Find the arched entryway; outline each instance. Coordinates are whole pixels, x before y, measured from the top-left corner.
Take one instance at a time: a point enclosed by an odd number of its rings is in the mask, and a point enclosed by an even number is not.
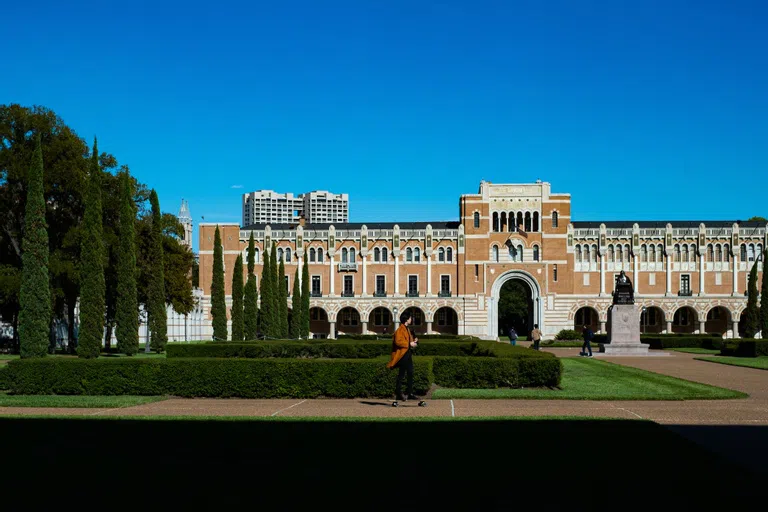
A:
[[[731,325],[731,314],[729,310],[722,306],[715,306],[707,312],[705,327],[706,333],[715,333],[721,335],[726,334]]]
[[[424,313],[419,307],[412,306],[405,309],[404,313],[410,313],[413,317],[412,323],[410,327],[412,332],[416,334],[426,334],[427,330],[426,318]]]
[[[500,315],[499,310],[508,306],[501,304],[502,291],[506,283],[512,282],[525,287],[528,306],[526,313],[520,321],[522,331],[518,330],[519,336],[528,336],[534,324],[538,324],[540,330],[546,332],[542,320],[542,310],[540,286],[534,277],[526,271],[520,270],[510,270],[500,275],[493,283],[490,301],[487,336],[491,339],[497,339],[500,335],[502,329],[508,329],[508,326],[502,325],[499,320]],[[519,289],[514,284],[504,290],[505,297],[510,289]],[[505,314],[504,318],[509,318]]]
[[[432,331],[442,334],[458,335],[458,315],[454,309],[446,306],[438,309],[435,313],[432,325]]]
[[[362,326],[359,313],[354,307],[346,307],[341,309],[337,315],[336,329],[339,335],[344,334],[348,335],[357,334],[362,334]]]
[[[573,329],[581,333],[585,325],[589,326],[590,330],[595,333],[599,331],[599,313],[595,308],[588,306],[584,306],[575,311],[574,318]]]
[[[656,306],[647,306],[644,311],[641,308],[640,329],[641,334],[660,334],[666,327],[666,323],[664,311],[660,308]]]
[[[382,307],[377,307],[369,313],[368,326],[368,330],[375,334],[389,334],[393,333],[394,324],[392,315],[389,309]]]
[[[672,323],[672,333],[683,333],[692,334],[699,328],[697,311],[688,306],[683,306],[675,311]]]
[[[326,311],[319,307],[312,307],[310,310],[310,336],[313,338],[327,338],[330,332],[330,325]]]

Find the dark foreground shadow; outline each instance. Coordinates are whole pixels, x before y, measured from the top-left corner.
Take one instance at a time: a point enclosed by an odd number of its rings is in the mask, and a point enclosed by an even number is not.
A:
[[[707,450],[667,428],[645,421],[484,420],[480,421],[217,421],[34,419],[1,419],[0,424],[2,439],[2,497],[5,510],[35,510],[47,505],[76,505],[79,510],[114,508],[152,510],[161,508],[224,509],[255,509],[266,506],[280,510],[330,506],[334,510],[615,510],[644,505],[656,508],[727,505],[731,511],[762,493],[764,476]],[[724,442],[732,436],[724,429]],[[762,432],[751,439],[765,439]]]

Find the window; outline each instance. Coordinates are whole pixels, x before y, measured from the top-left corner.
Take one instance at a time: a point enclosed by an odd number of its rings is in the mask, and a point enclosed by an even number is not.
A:
[[[553,213],[552,211],[552,226],[553,228],[557,228],[558,226],[558,212],[554,211]]]
[[[715,285],[719,286],[722,285],[722,273],[718,272],[716,273],[715,274]]]
[[[655,285],[656,283],[656,276],[654,273],[650,273],[652,274],[649,274],[649,285]]]
[[[515,220],[516,219],[515,212],[511,212],[509,213],[508,222],[508,231],[511,232],[517,232],[517,224]]]
[[[343,292],[344,296],[354,296],[354,284],[352,275],[344,275],[343,284]]]
[[[745,244],[742,244],[740,248],[740,259],[743,263],[744,262],[747,260],[747,249]]]
[[[323,261],[323,250],[322,248],[318,248],[317,251],[317,262],[322,263]]]
[[[477,264],[475,264],[474,269],[474,276],[476,281],[478,280],[479,276],[479,265]]]
[[[374,254],[373,254],[375,263],[380,261],[380,250],[377,246],[375,249],[374,247]]]
[[[315,262],[316,258],[316,252],[314,248],[310,248],[309,253],[309,262]]]
[[[673,321],[674,325],[679,326],[686,326],[690,325],[692,320],[690,311],[687,307],[678,310],[675,312]]]
[[[348,249],[346,248],[342,248],[341,255],[341,262],[343,263],[347,263],[348,261]]]
[[[590,283],[590,274],[588,273],[584,273],[583,276],[583,284],[584,286],[588,286]]]
[[[377,275],[375,285],[375,293],[380,296],[384,296],[386,292],[386,279],[384,275]]]
[[[452,262],[452,255],[453,253],[452,248],[448,247],[446,251],[446,258],[447,262]]]
[[[388,326],[391,322],[390,311],[381,307],[374,310],[374,325],[379,327],[384,326]]]
[[[387,262],[388,260],[388,253],[387,248],[382,248],[382,262]]]
[[[255,248],[254,251],[254,260],[257,264],[260,260],[260,252],[258,248]]]
[[[498,247],[494,245],[492,248],[492,261],[499,263],[499,252]]]
[[[286,248],[285,253],[285,261],[288,263],[292,262],[291,261],[291,250],[290,248]]]
[[[707,255],[706,257],[709,262],[719,261],[719,259],[716,260],[715,251],[715,250],[712,244],[708,244],[707,249]],[[718,257],[721,253],[721,252],[719,244],[718,243],[717,249],[718,247],[717,251]]]
[[[420,262],[420,250],[417,246],[417,248],[414,248],[414,261],[416,262]]]
[[[349,251],[349,263],[353,263],[356,262],[356,253],[355,248],[350,248]]]
[[[643,262],[647,262],[648,260],[648,252],[646,244],[641,246],[641,250],[640,261]]]
[[[474,212],[473,219],[474,217],[474,228],[479,228],[480,226],[480,216],[479,212]]]
[[[524,254],[522,245],[518,245],[517,250],[518,260],[519,262],[523,262],[523,256]]]
[[[499,231],[499,216],[498,212],[493,212],[492,217],[493,229],[494,233]]]
[[[418,275],[408,275],[408,296],[418,296]]]
[[[534,211],[533,216],[533,220],[532,229],[535,233],[539,231],[539,213]]]
[[[409,246],[406,250],[406,261],[410,261],[409,262],[413,260],[413,252],[411,248]]]
[[[723,262],[729,262],[730,254],[730,249],[729,244],[725,244],[723,247]]]
[[[440,291],[442,295],[450,294],[450,276],[448,275],[441,275],[440,280]]]
[[[278,248],[277,253],[277,257],[278,261],[282,261],[284,258],[284,253],[282,248]]]
[[[557,264],[553,265],[553,281],[556,282],[557,282],[558,278],[558,273]]]
[[[524,231],[527,232],[531,232],[531,212],[525,212],[524,223]]]
[[[540,258],[539,251],[539,247],[538,245],[534,245],[533,248],[533,261],[539,261],[539,256]]]
[[[445,260],[445,249],[441,247],[438,250],[438,261],[440,262],[444,262]]]
[[[656,260],[656,249],[655,245],[651,245],[650,248],[649,262],[655,262]]]
[[[748,261],[751,262],[755,261],[755,245],[750,243],[747,247]]]
[[[690,284],[690,275],[686,274],[682,275],[681,276],[680,290],[682,294],[689,294],[691,293]]]
[[[312,276],[311,283],[311,295],[316,296],[320,296],[321,294],[321,280],[320,276],[314,275],[316,276]]]
[[[359,316],[356,311],[350,308],[345,308],[340,312],[341,318],[341,324],[344,326],[354,326],[358,325],[358,320]],[[346,277],[351,277],[350,275]]]
[[[289,277],[287,274],[284,278],[285,289],[288,296],[290,296],[290,290],[289,281]]]
[[[509,259],[514,262],[518,261],[518,251],[516,246],[512,245],[510,245],[508,249],[509,255]]]

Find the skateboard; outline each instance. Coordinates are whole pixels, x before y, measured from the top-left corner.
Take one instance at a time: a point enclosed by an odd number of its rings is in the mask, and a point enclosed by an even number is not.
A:
[[[419,400],[418,402],[418,406],[420,407],[424,407],[427,406],[427,402],[424,400]],[[399,407],[400,405],[399,401],[396,400],[392,402],[392,407]]]

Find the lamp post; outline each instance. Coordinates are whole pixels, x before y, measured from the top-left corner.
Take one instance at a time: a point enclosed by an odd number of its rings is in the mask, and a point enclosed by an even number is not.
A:
[[[643,306],[641,311],[642,311],[643,329],[643,333],[644,335],[646,330],[647,316],[647,310],[645,306]]]
[[[394,316],[393,321],[393,325],[395,329],[396,330],[399,326],[399,320],[398,311],[399,311],[397,306],[396,306],[394,307],[393,308],[393,314]]]

